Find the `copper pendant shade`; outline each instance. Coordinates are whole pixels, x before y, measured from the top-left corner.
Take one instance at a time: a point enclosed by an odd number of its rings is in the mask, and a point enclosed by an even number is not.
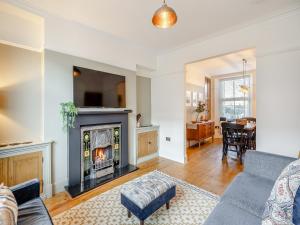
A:
[[[176,24],[177,20],[177,16],[175,11],[165,3],[165,0],[163,1],[163,5],[154,13],[152,20],[153,25],[159,28],[167,28],[171,27]]]

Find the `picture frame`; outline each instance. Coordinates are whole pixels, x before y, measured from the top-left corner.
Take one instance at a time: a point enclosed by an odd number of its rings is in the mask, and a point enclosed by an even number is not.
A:
[[[203,101],[203,93],[202,92],[198,92],[198,101]]]
[[[191,106],[192,104],[192,98],[191,91],[186,91],[186,106]]]
[[[197,92],[193,92],[192,105],[193,107],[197,107],[198,101],[198,93]]]

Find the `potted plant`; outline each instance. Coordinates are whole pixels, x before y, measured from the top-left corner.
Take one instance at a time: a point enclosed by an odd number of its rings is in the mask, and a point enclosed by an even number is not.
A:
[[[61,108],[60,113],[62,117],[63,127],[63,128],[66,132],[68,128],[74,128],[75,123],[75,119],[78,113],[78,111],[73,102],[64,102],[66,103],[61,103],[60,106]]]
[[[200,114],[206,111],[206,106],[205,102],[199,101],[197,106],[195,110],[193,111],[197,113],[196,123],[197,122],[199,122],[199,118]],[[202,120],[202,116],[201,115],[200,120]]]

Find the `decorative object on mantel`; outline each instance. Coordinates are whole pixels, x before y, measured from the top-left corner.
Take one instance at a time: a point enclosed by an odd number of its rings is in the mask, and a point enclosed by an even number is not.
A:
[[[141,113],[137,114],[136,121],[137,119],[137,125],[135,125],[139,128],[141,125],[140,121],[141,119],[141,114],[139,114]]]
[[[197,107],[197,108],[193,111],[197,113],[196,123],[197,122],[199,122],[199,115],[200,117],[200,121],[203,120],[203,115],[200,116],[200,114],[206,111],[206,106],[205,102],[199,101]]]
[[[177,20],[177,16],[175,10],[170,7],[167,5],[165,0],[163,0],[163,4],[154,14],[152,20],[153,25],[159,28],[169,28],[176,24]]]
[[[65,102],[60,104],[61,108],[61,110],[60,112],[62,117],[63,123],[63,128],[66,132],[68,128],[74,128],[75,119],[78,113],[78,109],[75,106],[73,102]]]

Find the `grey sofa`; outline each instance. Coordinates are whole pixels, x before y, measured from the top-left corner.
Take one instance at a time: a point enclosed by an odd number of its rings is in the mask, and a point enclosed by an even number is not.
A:
[[[40,196],[40,183],[38,179],[33,179],[10,188],[14,195],[16,199],[18,206],[18,214],[17,225],[53,225],[53,223],[47,209],[44,204]]]
[[[271,154],[255,151],[247,151],[245,157],[244,172],[240,173],[229,186],[221,198],[219,203],[210,215],[204,224],[205,225],[261,225],[263,212],[264,212],[265,204],[270,194],[274,184],[281,172],[288,164],[297,159]]]

